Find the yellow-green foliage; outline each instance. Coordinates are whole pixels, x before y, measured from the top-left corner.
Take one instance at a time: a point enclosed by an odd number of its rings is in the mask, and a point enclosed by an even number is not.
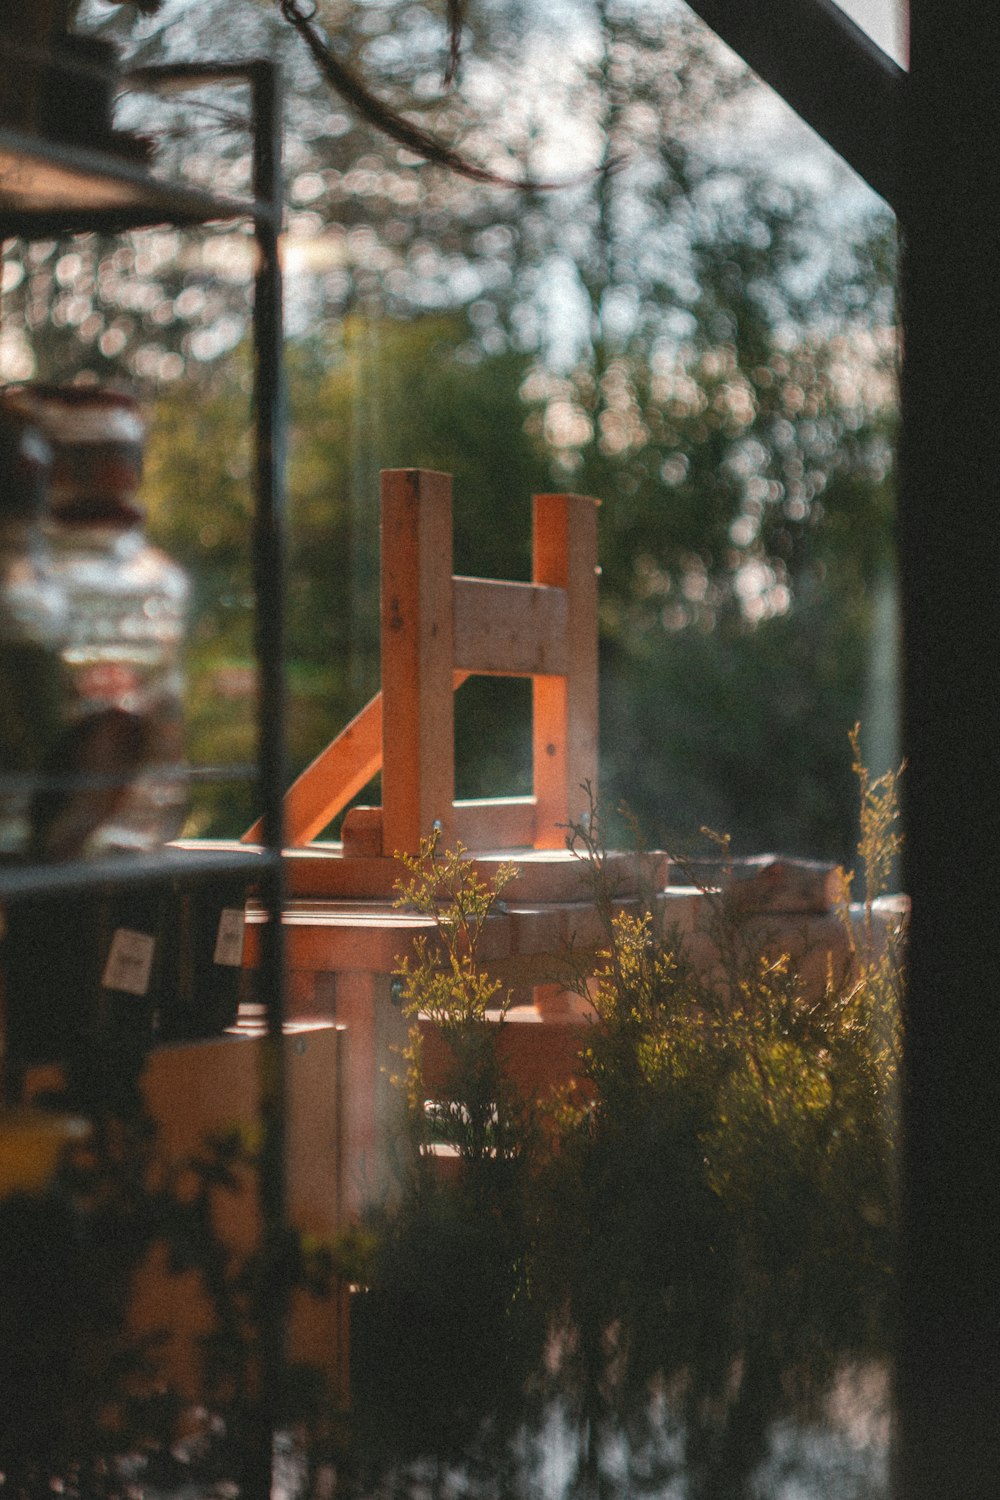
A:
[[[483,882],[461,843],[452,851],[439,851],[439,834],[422,839],[418,855],[401,854],[400,860],[410,878],[401,881],[397,907],[409,907],[434,919],[437,942],[432,946],[427,938],[419,935],[414,942],[414,958],[402,958],[397,972],[404,982],[405,1007],[410,1015],[421,1011],[443,1027],[463,1026],[470,1021],[483,1021],[496,1000],[503,1014],[509,1008],[510,998],[502,993],[501,982],[490,979],[480,963],[479,950],[484,928],[502,893],[517,872],[513,864],[501,864],[492,882]]]
[[[560,1151],[546,1182],[551,1261],[542,1234],[540,1256],[551,1305],[564,1309],[565,1378],[578,1383],[590,1421],[626,1416],[657,1378],[681,1394],[693,1494],[741,1496],[775,1419],[820,1398],[844,1362],[887,1358],[892,1343],[900,1037],[904,977],[902,916],[876,907],[900,847],[895,774],[870,781],[853,742],[861,800],[860,844],[867,880],[863,919],[842,906],[851,962],[829,971],[825,986],[806,986],[789,953],[761,953],[760,923],[749,923],[726,897],[705,893],[718,963],[714,976],[690,963],[682,936],[661,930],[652,907],[642,915],[620,911],[603,878],[603,856],[593,819],[578,833],[608,937],[588,992],[597,1014],[584,1055],[587,1101],[556,1112]]]
[[[718,965],[695,964],[679,934],[664,930],[656,901],[625,911],[607,881],[597,813],[571,836],[587,866],[606,941],[595,965],[579,979],[595,1009],[583,1052],[582,1085],[550,1100],[545,1152],[503,1077],[492,1014],[505,1015],[510,1002],[481,959],[483,934],[511,870],[484,884],[462,849],[441,853],[434,838],[407,860],[401,902],[434,918],[434,931],[401,968],[407,1014],[432,1016],[451,1045],[454,1064],[435,1123],[464,1159],[465,1175],[452,1190],[418,1172],[374,1272],[394,1321],[383,1331],[397,1358],[402,1304],[427,1277],[414,1278],[413,1257],[424,1257],[439,1295],[427,1302],[465,1360],[481,1323],[504,1348],[511,1379],[539,1381],[579,1411],[581,1434],[609,1431],[647,1409],[651,1390],[668,1391],[686,1438],[686,1475],[692,1497],[743,1497],[777,1419],[811,1409],[846,1362],[887,1360],[892,1341],[903,922],[876,905],[899,848],[895,775],[872,781],[856,763],[862,802],[860,853],[865,863],[868,899],[860,922],[844,907],[850,961],[807,987],[789,953],[762,952],[761,931],[723,897],[711,896]],[[447,1426],[446,1404],[409,1380],[393,1387],[396,1414],[414,1433],[431,1417]],[[418,1044],[413,1041],[405,1083],[421,1144],[430,1139]],[[413,1360],[426,1360],[438,1337],[433,1321],[413,1328]],[[446,1401],[468,1400],[451,1382]],[[515,1412],[521,1389],[504,1397]]]
[[[849,735],[853,755],[852,768],[858,782],[860,806],[860,835],[858,850],[864,866],[866,911],[870,917],[872,902],[887,890],[890,878],[902,846],[902,834],[898,827],[898,782],[902,771],[889,771],[873,780],[863,762],[860,751],[860,725],[856,724]]]
[[[431,1135],[457,1147],[466,1160],[482,1161],[512,1145],[513,1116],[517,1111],[497,1055],[497,1035],[487,1013],[502,1021],[510,1007],[511,995],[482,967],[480,948],[487,921],[516,871],[513,865],[501,864],[492,880],[483,882],[463,846],[441,852],[438,833],[422,840],[418,854],[399,856],[406,872],[397,903],[434,919],[434,937],[420,935],[413,941],[412,954],[400,960],[397,975],[403,986],[403,1013],[413,1021],[406,1051],[405,1089],[412,1128],[423,1145]],[[419,1015],[434,1023],[449,1047],[453,1061],[446,1095],[428,1111],[422,1077],[420,1032],[416,1024]]]

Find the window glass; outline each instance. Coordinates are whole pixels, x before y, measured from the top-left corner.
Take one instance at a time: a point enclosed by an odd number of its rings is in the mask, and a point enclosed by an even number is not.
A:
[[[888,54],[903,66],[907,64],[907,0],[837,0],[841,8]]]
[[[531,495],[572,491],[599,498],[600,767],[598,820],[576,830],[578,848],[633,836],[672,856],[674,905],[611,931],[612,957],[595,992],[586,1085],[528,1125],[500,1087],[432,1108],[418,1127],[477,1162],[476,1192],[413,1199],[350,1284],[380,1286],[354,1317],[358,1461],[405,1469],[412,1492],[495,1493],[477,1480],[504,1471],[505,1493],[821,1496],[887,1495],[898,1047],[898,967],[887,937],[897,910],[863,905],[895,876],[890,777],[897,760],[894,445],[896,413],[895,226],[887,209],[679,3],[668,0],[470,0],[454,85],[441,81],[450,51],[443,6],[393,0],[319,4],[313,33],[381,105],[445,143],[459,162],[428,164],[393,121],[332,91],[278,7],[242,0],[171,1],[146,13],[93,1],[80,18],[144,61],[273,52],[286,71],[288,482],[287,670],[290,777],[303,770],[379,689],[379,470],[415,466],[453,475],[455,573],[525,581],[531,576]],[[138,386],[151,414],[144,494],[154,537],[193,577],[186,736],[199,779],[186,832],[190,838],[236,838],[258,815],[254,778],[210,768],[253,761],[256,677],[251,566],[250,236],[229,222],[194,234],[167,229],[5,247],[0,373],[6,380],[94,378]],[[159,104],[127,94],[118,125],[148,137],[154,168],[237,192],[248,180],[245,93],[209,88]],[[479,678],[455,699],[458,795],[524,795],[531,791],[531,699],[525,683]],[[854,0],[844,7],[895,57],[903,47],[899,8]],[[377,779],[354,800],[379,802]]]

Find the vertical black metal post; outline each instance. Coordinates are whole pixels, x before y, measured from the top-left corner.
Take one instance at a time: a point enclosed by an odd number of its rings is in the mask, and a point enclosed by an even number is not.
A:
[[[268,1500],[271,1490],[273,1434],[284,1381],[289,1268],[285,1191],[285,1084],[283,1051],[284,967],[281,918],[283,891],[281,860],[285,782],[283,633],[285,573],[284,527],[285,407],[281,282],[279,251],[282,196],[280,84],[276,66],[263,60],[250,67],[254,132],[253,184],[258,210],[255,222],[257,253],[254,330],[254,391],[257,446],[257,501],[254,555],[259,672],[259,744],[264,842],[271,855],[262,892],[269,919],[263,929],[259,975],[267,1016],[261,1103],[263,1132],[260,1187],[265,1239],[261,1318],[261,1410],[248,1477],[249,1500]]]
[[[911,75],[907,86],[902,171],[904,355],[902,402],[900,549],[904,636],[904,738],[909,764],[905,794],[908,847],[906,880],[913,899],[905,1131],[902,1330],[898,1375],[899,1435],[895,1489],[900,1500],[992,1500],[1000,1485],[1000,957],[997,915],[998,832],[1000,828],[1000,523],[1000,83],[1000,22],[994,0],[911,0]]]

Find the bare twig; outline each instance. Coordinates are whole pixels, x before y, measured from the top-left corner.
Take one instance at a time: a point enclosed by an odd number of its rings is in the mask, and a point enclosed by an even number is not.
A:
[[[338,58],[315,24],[316,5],[310,0],[308,10],[297,0],[278,0],[281,13],[301,36],[323,76],[334,91],[357,111],[364,120],[413,153],[458,175],[473,181],[523,191],[546,191],[577,184],[595,175],[589,173],[560,182],[541,182],[528,178],[509,177],[476,164],[377,97],[351,68]],[[446,78],[453,77],[457,65],[456,32],[452,32],[452,58]],[[452,0],[449,13],[460,18],[463,10],[462,0]],[[614,162],[597,169],[602,172],[614,169],[620,163]]]

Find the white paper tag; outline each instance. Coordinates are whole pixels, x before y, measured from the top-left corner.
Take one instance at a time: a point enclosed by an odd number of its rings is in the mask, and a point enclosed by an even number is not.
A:
[[[148,934],[127,929],[117,929],[114,934],[101,981],[103,988],[120,991],[140,997],[145,996],[148,990],[155,947],[155,938]]]
[[[214,954],[214,962],[220,965],[240,967],[243,961],[245,916],[243,908],[228,908],[221,911]]]

